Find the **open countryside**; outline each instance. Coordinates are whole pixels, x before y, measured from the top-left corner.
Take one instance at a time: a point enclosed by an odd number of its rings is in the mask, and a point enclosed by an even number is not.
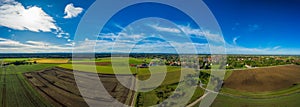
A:
[[[0,107],[300,107],[300,31],[300,0],[167,0],[23,0],[0,0]]]
[[[169,97],[176,99],[179,97],[184,97],[184,90],[174,92],[178,85],[181,73],[181,67],[185,62],[179,61],[175,56],[169,60],[164,57],[155,57],[156,60],[152,60],[153,55],[149,54],[148,57],[133,58],[120,58],[116,60],[117,64],[121,62],[128,61],[130,73],[126,72],[121,72],[115,73],[113,67],[111,57],[91,59],[83,59],[79,61],[73,61],[68,58],[7,58],[2,61],[2,73],[1,78],[2,84],[2,105],[7,106],[22,105],[37,106],[33,104],[43,104],[39,106],[87,106],[79,91],[74,79],[73,70],[73,66],[77,66],[76,71],[85,72],[88,74],[93,72],[93,69],[90,69],[94,64],[99,77],[109,93],[120,102],[133,106],[151,106],[162,102]],[[227,58],[231,61],[226,65],[231,68],[226,71],[225,79],[221,91],[212,106],[227,105],[233,105],[240,106],[244,105],[255,106],[270,106],[282,99],[289,98],[288,101],[292,101],[296,98],[300,90],[298,73],[300,69],[298,57],[290,56],[230,56]],[[140,80],[147,80],[151,76],[160,75],[162,72],[159,63],[165,64],[167,70],[165,79],[158,88],[148,92],[135,92],[122,86],[114,76],[115,74],[122,75],[127,78],[127,74],[132,74]],[[200,71],[196,71],[186,68],[182,68],[187,73],[194,75],[198,72],[200,77],[197,77],[186,84],[193,86],[199,84],[188,104],[198,105],[202,100],[197,100],[205,94],[205,85],[209,80],[211,64],[210,56],[199,56]],[[265,60],[269,60],[263,67],[248,67]],[[135,86],[140,84],[134,82],[134,78],[130,77],[133,82],[128,82],[128,85]],[[169,106],[176,105],[178,102],[168,102],[163,105]],[[244,60],[243,68],[242,66],[234,63],[242,63],[243,61],[237,61],[230,63],[233,60]],[[14,99],[24,99],[30,100],[28,104],[23,100],[11,100]],[[115,101],[106,99],[108,105]],[[20,87],[17,92],[13,87]],[[7,93],[11,93],[14,96],[8,96]],[[142,68],[143,63],[148,66]],[[22,94],[23,98],[18,96]],[[177,64],[172,62],[173,59]],[[150,63],[155,65],[149,66]],[[239,99],[237,103],[235,99]],[[288,103],[294,105],[296,103]],[[194,64],[190,63],[191,65],[184,66],[190,66]],[[98,100],[96,99],[88,99],[91,100]],[[201,88],[198,81],[200,81]],[[120,66],[114,66],[123,68]],[[8,84],[12,82],[14,84]],[[9,103],[13,101],[15,103]]]

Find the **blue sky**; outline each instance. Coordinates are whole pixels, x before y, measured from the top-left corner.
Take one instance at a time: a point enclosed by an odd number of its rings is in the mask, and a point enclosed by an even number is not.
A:
[[[169,6],[152,3],[147,3],[143,5],[135,5],[122,10],[109,20],[103,30],[97,34],[88,34],[92,36],[96,36],[97,40],[93,38],[86,38],[82,41],[73,41],[76,29],[79,22],[94,0],[54,0],[45,0],[41,1],[33,0],[0,0],[0,53],[10,53],[15,52],[20,53],[24,52],[28,53],[45,52],[72,52],[73,45],[85,52],[91,52],[89,48],[95,46],[96,52],[121,52],[164,53],[173,53],[177,51],[187,52],[188,53],[195,48],[198,53],[209,53],[209,46],[207,40],[212,40],[217,42],[222,40],[222,35],[206,29],[202,26],[198,26],[189,16],[177,9]],[[265,0],[203,0],[205,2],[216,18],[222,30],[226,48],[228,54],[300,54],[299,35],[300,16],[299,11],[300,0],[276,0],[272,2]]]

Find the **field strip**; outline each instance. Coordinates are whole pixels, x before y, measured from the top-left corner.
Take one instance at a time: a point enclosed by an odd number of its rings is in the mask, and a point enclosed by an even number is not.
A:
[[[20,84],[22,88],[25,92],[25,96],[29,99],[30,103],[34,104],[35,105],[39,105],[34,101],[34,97],[33,99],[32,97],[28,91],[25,87],[23,83],[17,74],[13,74],[13,77],[14,75],[16,79],[17,77],[17,80]],[[15,67],[13,66],[12,66],[9,68],[13,71],[17,71]]]
[[[6,68],[1,65],[1,66],[3,70],[1,74],[2,74],[3,81],[2,94],[2,106],[5,107],[6,107]],[[3,65],[3,61],[2,59],[2,63]]]
[[[273,96],[262,98],[256,98],[249,96],[244,96],[236,95],[228,93],[227,93],[221,92],[223,93],[220,92],[219,94],[226,96],[237,98],[241,98],[252,99],[263,99],[278,98],[288,96],[295,94],[296,94],[300,93],[300,91],[297,91],[297,92],[286,94],[279,95],[275,96]]]

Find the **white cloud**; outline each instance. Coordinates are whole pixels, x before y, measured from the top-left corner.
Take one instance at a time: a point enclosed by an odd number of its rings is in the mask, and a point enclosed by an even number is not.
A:
[[[75,43],[73,42],[71,43],[64,44],[67,46],[71,46],[71,47],[75,45]]]
[[[68,35],[70,34],[65,33],[62,29],[55,24],[55,20],[45,12],[44,12],[42,8],[35,6],[28,7],[26,8],[20,3],[13,0],[6,0],[1,2],[4,3],[0,5],[0,26],[8,27],[9,28],[16,30],[28,30],[34,32],[54,32],[52,33],[59,35],[57,36]]]
[[[180,29],[186,34],[192,36],[190,35],[194,35],[198,37],[199,38],[205,38],[211,43],[223,43],[224,41],[223,37],[219,34],[215,33],[212,33],[211,31],[203,29],[195,29],[188,26],[179,26]]]
[[[158,31],[166,32],[175,33],[181,33],[181,31],[179,29],[175,28],[162,27],[155,25],[151,25],[149,26],[157,30]]]
[[[42,53],[49,52],[71,52],[71,49],[73,49],[69,46],[63,46],[57,45],[50,43],[39,41],[27,41],[23,43],[22,43],[18,41],[2,38],[0,38],[0,52],[3,53],[9,53],[22,52],[27,53],[44,52]]]
[[[48,43],[37,41],[26,41],[27,44],[29,44],[37,46],[43,46],[48,44]]]
[[[83,12],[83,8],[77,7],[73,7],[75,6],[71,3],[72,4],[68,4],[65,8],[65,9],[64,13],[67,15],[65,16],[63,17],[65,18],[71,18],[76,17],[81,13]]]
[[[7,4],[0,6],[0,25],[3,26],[18,30],[28,30],[36,32],[42,31],[45,32],[51,32],[52,29],[57,29],[57,27],[54,22],[55,22],[52,17],[51,17],[47,14],[40,8],[35,6],[27,8],[27,10],[21,3],[15,2]]]
[[[15,2],[15,0],[0,0],[0,5],[3,4],[8,3]]]

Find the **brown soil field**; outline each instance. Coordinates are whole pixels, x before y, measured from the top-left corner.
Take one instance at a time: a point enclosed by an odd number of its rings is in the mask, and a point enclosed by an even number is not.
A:
[[[91,101],[92,102],[96,102],[101,100],[101,104],[104,104],[111,105],[117,101],[113,99],[115,99],[124,104],[131,104],[129,103],[133,98],[133,91],[125,87],[121,84],[118,81],[115,76],[116,75],[99,75],[100,78],[102,83],[106,89],[106,90],[113,98],[110,99],[106,98],[100,98],[96,97],[83,99],[80,93],[75,80],[74,75],[72,70],[61,68],[55,67],[38,72],[34,72],[26,73],[24,75],[31,84],[33,86],[37,89],[39,93],[49,101],[55,106],[81,107],[86,107],[88,106],[85,100]],[[88,77],[89,73],[85,73],[88,75],[80,75],[81,77],[80,78],[90,79]],[[131,83],[133,82],[131,82],[126,85],[135,85]],[[82,86],[82,87],[86,87],[90,84],[86,83],[86,86]],[[93,81],[95,80],[91,80],[89,81]]]
[[[228,79],[224,81],[224,83],[223,87],[234,89],[241,91],[254,92],[260,92],[273,91],[285,89],[297,84],[300,83],[300,66],[296,65],[288,65],[286,66],[279,66],[275,67],[261,68],[244,70],[240,70],[234,71]]]

